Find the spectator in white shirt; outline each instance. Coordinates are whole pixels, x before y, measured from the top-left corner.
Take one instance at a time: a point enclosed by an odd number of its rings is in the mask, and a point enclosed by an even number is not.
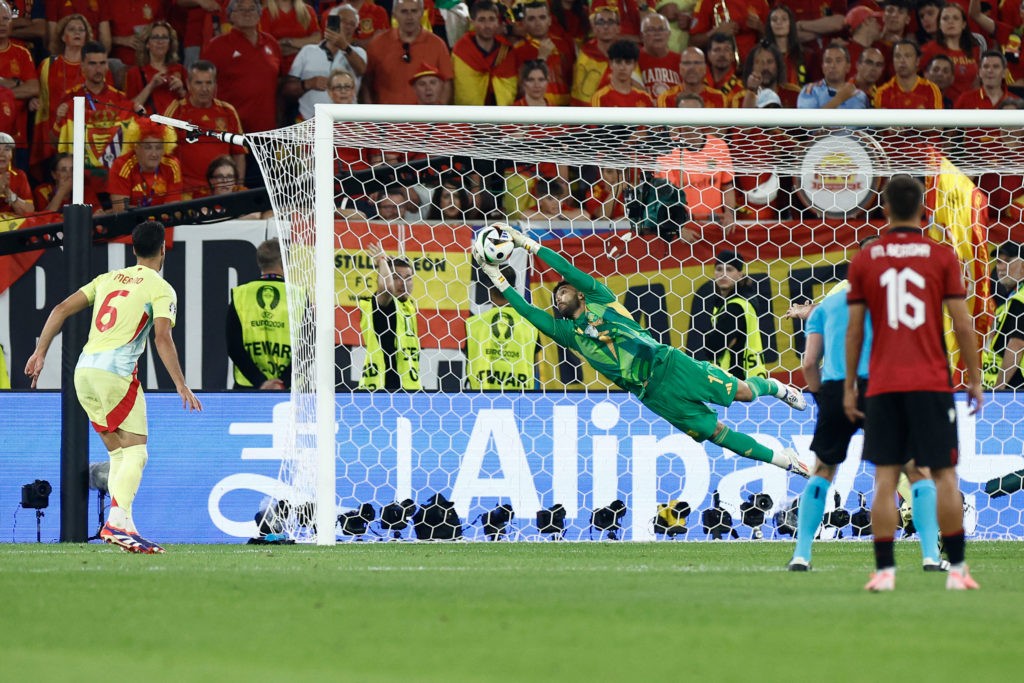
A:
[[[315,104],[332,102],[326,87],[328,76],[332,71],[339,70],[351,73],[355,79],[357,92],[366,69],[366,51],[352,42],[359,20],[358,12],[349,5],[339,5],[331,10],[325,23],[324,40],[314,45],[306,45],[298,53],[291,67],[284,89],[285,96],[298,100],[299,114],[302,119],[312,119]]]

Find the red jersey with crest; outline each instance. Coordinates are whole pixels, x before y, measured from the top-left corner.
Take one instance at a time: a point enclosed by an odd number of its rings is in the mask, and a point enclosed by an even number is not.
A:
[[[919,391],[952,392],[949,362],[944,341],[943,301],[954,298],[964,299],[966,293],[960,264],[952,248],[938,243],[925,236],[921,229],[897,228],[884,233],[880,239],[864,248],[851,262],[848,272],[850,287],[847,297],[849,304],[864,304],[871,316],[873,338],[869,372],[871,379],[866,396],[889,393]]]

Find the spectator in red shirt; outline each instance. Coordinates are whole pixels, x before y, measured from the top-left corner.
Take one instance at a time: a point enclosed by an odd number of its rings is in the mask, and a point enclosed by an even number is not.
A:
[[[155,21],[165,19],[165,3],[161,0],[120,0],[116,7],[111,9],[109,16],[112,47],[110,58],[127,66],[136,65],[136,51],[145,47],[140,37],[145,27]],[[121,65],[111,64],[112,69],[117,69]]]
[[[688,47],[683,51],[680,63],[681,83],[665,92],[658,98],[657,103],[659,107],[677,108],[681,94],[695,95],[701,99],[705,108],[724,108],[730,106],[730,102],[720,90],[709,87],[706,83],[705,76],[707,68],[703,53],[698,47]]]
[[[611,45],[619,40],[621,29],[618,7],[614,0],[594,0],[591,7],[592,23],[594,30],[594,37],[582,45],[578,51],[576,61],[574,65],[570,101],[573,106],[587,106],[592,100],[594,92],[607,83],[608,61],[607,52]]]
[[[943,109],[941,92],[935,84],[918,75],[917,70],[920,51],[916,43],[906,38],[897,42],[893,48],[893,64],[896,76],[877,88],[873,101],[874,108],[901,109]]]
[[[35,66],[29,52],[25,47],[13,43],[10,39],[13,17],[11,7],[4,0],[0,0],[0,87],[11,89],[16,101],[14,112],[16,119],[14,128],[9,131],[15,141],[16,147],[17,166],[26,170],[28,164],[28,113],[27,102],[39,95],[39,82]]]
[[[855,74],[853,81],[855,86],[866,94],[870,104],[886,69],[886,60],[882,51],[875,47],[871,47],[863,49],[855,66]]]
[[[722,33],[733,37],[735,41],[739,60],[744,60],[751,50],[760,40],[764,32],[764,22],[768,15],[769,8],[767,0],[705,0],[697,6],[690,32],[690,43],[703,49],[708,48],[711,36],[716,33]]]
[[[983,12],[978,0],[972,0],[969,9],[971,18],[988,38],[993,39],[1002,51],[1006,59],[1012,82],[1017,86],[1024,86],[1024,50],[1022,50],[1022,39],[1024,39],[1024,3],[1016,0],[1005,0],[1002,14],[1006,19],[994,20]],[[1017,6],[1010,19],[1008,7]]]
[[[112,3],[95,0],[45,0],[47,24],[47,30],[52,44],[55,35],[59,37],[58,23],[64,18],[70,15],[77,14],[83,16],[88,23],[95,38],[105,46],[109,52],[112,44],[109,16]],[[53,55],[57,53],[50,48]]]
[[[589,9],[587,0],[552,0],[550,9],[553,20],[551,24],[551,32],[555,35],[566,40],[571,44],[580,45],[586,40],[590,33]]]
[[[640,53],[639,66],[644,88],[656,100],[661,94],[680,83],[680,53],[669,49],[670,28],[668,20],[662,15],[650,12],[645,14],[641,24],[641,31],[643,46]]]
[[[931,41],[922,46],[921,66],[927,64],[934,55],[944,54],[952,60],[954,67],[954,82],[944,93],[955,103],[959,95],[977,86],[978,66],[977,57],[979,49],[968,27],[966,14],[963,9],[956,5],[945,5],[939,14],[939,30]]]
[[[15,148],[14,138],[5,132],[0,132],[0,215],[9,214],[24,216],[34,212],[32,193],[25,173],[11,166]]]
[[[775,92],[784,108],[796,108],[800,90],[796,85],[781,82],[784,66],[782,56],[772,44],[760,44],[748,56],[744,66],[746,88],[741,95],[735,96],[731,101],[732,107],[756,108],[759,92],[766,89]]]
[[[877,47],[882,34],[882,22],[883,14],[864,5],[860,5],[850,10],[846,15],[845,22],[850,32],[850,39],[846,47],[850,55],[851,63],[855,68],[859,61],[861,53],[868,47]],[[856,73],[850,73],[851,77],[855,77]]]
[[[198,60],[188,71],[188,97],[174,102],[164,111],[164,115],[193,123],[204,129],[241,134],[244,132],[237,111],[230,103],[216,98],[217,90],[217,70],[214,64],[205,60]],[[211,138],[204,137],[193,143],[185,143],[186,131],[178,130],[178,151],[185,191],[190,192],[203,186],[208,165],[216,157],[228,155],[232,158],[241,177],[245,177],[246,161],[244,148]]]
[[[276,39],[258,29],[260,6],[259,0],[230,0],[229,15],[233,25],[233,30],[210,41],[203,53],[204,58],[215,65],[219,80],[221,97],[237,109],[243,128],[247,132],[257,132],[276,128],[277,122],[276,103],[279,77],[283,75],[280,51]]]
[[[939,29],[939,17],[941,9],[945,4],[944,0],[918,0],[915,10],[917,21],[917,27],[916,38],[919,45],[923,45],[932,39]]]
[[[409,84],[414,90],[418,105],[433,105],[446,104],[443,100],[445,88],[445,83],[439,71],[429,64],[423,64],[420,71],[413,75]]]
[[[162,113],[176,100],[185,96],[185,85],[186,75],[184,67],[178,61],[178,41],[176,32],[167,21],[158,20],[143,29],[140,38],[143,46],[136,52],[136,66],[129,68],[126,75],[125,93],[138,105],[153,113]]]
[[[727,100],[731,102],[738,96],[742,97],[744,89],[744,84],[737,74],[738,65],[735,59],[735,42],[732,37],[723,33],[716,33],[711,36],[707,53],[707,60],[709,68],[706,78],[707,86],[720,90]]]
[[[365,101],[383,104],[416,104],[416,92],[410,84],[412,77],[426,64],[436,69],[443,81],[442,103],[451,102],[451,81],[454,75],[448,47],[442,39],[423,28],[421,21],[424,12],[423,0],[396,0],[392,11],[398,25],[373,39],[368,48],[367,67],[363,83]]]
[[[621,40],[612,44],[608,50],[610,77],[609,85],[598,89],[592,97],[591,106],[600,107],[655,107],[654,101],[645,90],[635,87],[632,77],[640,56],[640,51],[635,42],[631,40]]]
[[[113,211],[122,211],[130,208],[151,206],[181,201],[182,181],[180,167],[176,159],[167,155],[174,149],[176,138],[174,130],[141,118],[129,126],[124,139],[126,152],[115,161],[111,168],[107,187]]]
[[[924,70],[924,77],[935,84],[939,89],[942,96],[943,108],[949,109],[953,108],[953,103],[946,94],[951,87],[954,81],[954,66],[951,58],[943,54],[937,54],[928,61]]]
[[[525,36],[513,46],[512,63],[495,78],[494,85],[497,105],[507,105],[515,99],[518,88],[517,77],[525,64],[539,60],[546,63],[548,70],[548,100],[554,105],[568,105],[576,56],[576,43],[552,33],[551,12],[545,2],[532,0],[522,6]]]
[[[525,62],[520,70],[519,80],[520,96],[513,102],[513,106],[554,106],[551,101],[552,95],[548,92],[549,76],[549,70],[547,64],[540,60]]]
[[[981,55],[979,70],[980,87],[969,90],[958,97],[954,105],[955,109],[997,109],[1002,102],[1011,96],[1005,84],[1006,68],[1006,61],[1003,53],[998,50],[988,50]]]
[[[615,220],[625,217],[625,205],[626,191],[629,186],[623,178],[624,174],[621,170],[612,168],[602,168],[600,179],[588,186],[587,195],[584,201],[584,209],[592,220]]]
[[[266,5],[263,10],[260,22],[260,29],[274,37],[278,42],[282,57],[282,71],[288,71],[298,52],[306,45],[314,45],[321,40],[320,26],[314,11],[301,0],[266,0]]]
[[[59,213],[63,207],[71,202],[72,194],[73,158],[71,154],[61,153],[54,156],[50,161],[48,172],[50,180],[37,186],[33,194],[35,204],[39,212],[46,212]],[[92,188],[86,185],[84,196],[84,203],[96,208],[100,208],[100,202]]]
[[[187,70],[199,58],[202,46],[207,39],[204,35],[207,19],[216,19],[218,24],[227,0],[175,0],[175,4],[185,15],[181,40],[183,47],[183,62]],[[221,34],[218,29],[216,35]],[[211,31],[210,39],[214,35]]]
[[[801,87],[820,78],[820,66],[821,55],[814,41],[801,45],[795,16],[790,8],[785,5],[777,5],[769,11],[764,40],[773,43],[785,60],[785,81]]]

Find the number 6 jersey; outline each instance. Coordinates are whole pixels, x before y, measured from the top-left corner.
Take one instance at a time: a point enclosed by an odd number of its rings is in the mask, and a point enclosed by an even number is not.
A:
[[[176,294],[172,286],[166,282],[158,272],[146,266],[138,265],[102,274],[80,289],[93,307],[89,336],[76,367],[105,370],[123,376],[131,376],[134,371],[156,317],[169,318],[173,327],[176,316]]]
[[[966,297],[961,268],[953,250],[926,237],[920,229],[898,227],[883,233],[880,239],[865,247],[851,262],[848,273],[850,288],[847,298],[848,304],[864,304],[871,315],[873,340],[869,369],[870,379],[867,396],[896,392],[925,391],[952,392],[950,369],[944,339],[943,320],[945,299]]]

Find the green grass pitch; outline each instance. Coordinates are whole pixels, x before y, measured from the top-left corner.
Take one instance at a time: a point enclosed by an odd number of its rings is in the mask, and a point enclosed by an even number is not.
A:
[[[1024,623],[1024,544],[1007,542],[971,543],[967,549],[981,591],[947,593],[943,575],[922,573],[916,543],[897,544],[897,592],[877,595],[862,591],[872,563],[868,543],[838,542],[816,544],[813,572],[802,574],[784,572],[792,543],[694,543],[345,544],[334,547],[171,546],[164,556],[134,556],[100,545],[0,545],[0,681],[174,681],[249,681],[458,682],[809,681],[984,681],[1017,680]]]

